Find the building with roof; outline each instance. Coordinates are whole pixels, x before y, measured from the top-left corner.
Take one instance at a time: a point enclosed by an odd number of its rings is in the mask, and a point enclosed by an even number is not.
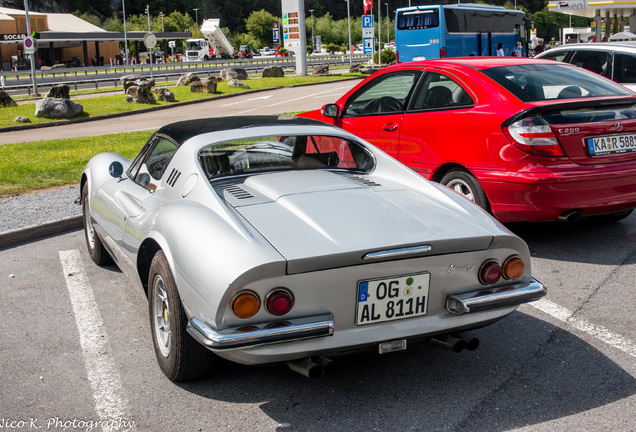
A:
[[[559,12],[571,15],[580,16],[594,19],[595,35],[597,41],[608,41],[612,35],[625,31],[624,24],[628,20],[632,34],[636,26],[636,1],[612,0],[550,0],[548,6],[548,11]]]
[[[29,21],[37,43],[36,66],[52,66],[58,64],[70,64],[76,66],[97,66],[122,59],[119,42],[135,43],[135,53],[139,53],[139,45],[147,32],[137,31],[124,33],[107,31],[71,14],[63,13],[41,13],[29,11]],[[2,61],[2,70],[8,70],[20,63],[24,64],[22,40],[27,36],[25,11],[0,7],[0,57]],[[191,32],[175,32],[155,33],[157,39],[163,41],[164,52],[167,52],[167,40],[186,39],[191,37]]]

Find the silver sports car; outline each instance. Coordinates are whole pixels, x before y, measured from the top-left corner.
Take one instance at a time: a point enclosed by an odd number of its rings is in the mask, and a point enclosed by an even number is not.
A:
[[[526,244],[471,201],[439,184],[429,182],[366,142],[341,129],[305,118],[260,116],[185,121],[162,127],[153,135],[133,161],[109,152],[97,155],[88,163],[80,182],[87,247],[93,261],[102,266],[114,262],[147,292],[153,343],[161,370],[173,381],[193,379],[211,371],[216,356],[247,365],[283,362],[310,377],[330,369],[334,355],[360,350],[372,350],[379,354],[406,349],[408,341],[422,339],[457,350],[475,348],[479,342],[461,332],[493,323],[514,311],[518,305],[544,296],[547,290],[531,276],[530,257]]]

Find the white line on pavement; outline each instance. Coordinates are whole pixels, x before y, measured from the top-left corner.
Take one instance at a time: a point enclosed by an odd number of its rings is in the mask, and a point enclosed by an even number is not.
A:
[[[88,379],[93,391],[94,405],[97,414],[103,422],[103,430],[113,430],[105,424],[126,419],[129,404],[123,395],[123,386],[113,358],[110,353],[108,338],[91,288],[82,263],[79,250],[59,251],[60,259],[63,269],[80,338],[80,342],[83,352]]]
[[[573,317],[573,312],[563,307],[544,298],[536,302],[527,304],[551,316],[556,319],[590,335],[605,343],[630,355],[636,358],[636,346],[634,343],[620,335],[611,331],[605,327],[593,324],[585,320],[579,318]]]

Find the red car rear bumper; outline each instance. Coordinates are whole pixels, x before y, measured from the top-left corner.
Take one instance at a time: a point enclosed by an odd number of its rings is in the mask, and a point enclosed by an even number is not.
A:
[[[495,173],[475,172],[489,200],[493,214],[502,222],[527,221],[554,220],[573,211],[580,211],[580,215],[594,215],[615,212],[636,207],[636,169],[625,171],[608,169],[594,174],[552,173],[516,173],[513,177],[508,173],[503,177],[501,172]]]

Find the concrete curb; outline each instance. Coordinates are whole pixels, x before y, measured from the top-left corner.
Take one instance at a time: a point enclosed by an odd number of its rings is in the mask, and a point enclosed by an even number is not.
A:
[[[59,234],[76,229],[83,228],[82,216],[75,216],[42,224],[0,233],[0,249],[4,249],[16,246],[25,243],[41,239],[45,237]]]

